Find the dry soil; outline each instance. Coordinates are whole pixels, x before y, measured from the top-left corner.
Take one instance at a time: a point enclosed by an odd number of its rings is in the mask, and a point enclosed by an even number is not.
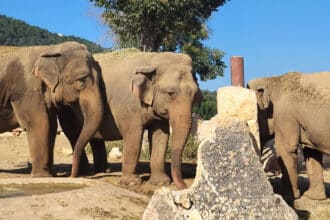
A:
[[[155,190],[163,186],[152,185],[147,182],[150,172],[148,162],[140,162],[138,168],[138,173],[144,181],[142,185],[122,188],[118,183],[121,172],[121,160],[110,160],[110,167],[112,171],[110,174],[101,173],[84,177],[104,184],[110,184],[118,189],[124,189],[118,194],[124,195],[127,190],[135,194],[127,196],[116,197],[116,200],[109,199],[108,203],[114,202],[119,211],[111,217],[117,219],[130,219],[141,219],[142,214],[147,205],[147,203]],[[31,165],[29,155],[29,150],[25,134],[15,136],[8,134],[0,134],[0,179],[19,178],[19,179],[30,178]],[[326,183],[327,195],[328,199],[321,201],[313,201],[303,196],[299,199],[295,201],[291,204],[296,210],[301,219],[330,219],[330,171],[327,163],[324,173],[324,178]],[[70,148],[65,136],[58,135],[56,140],[54,161],[55,163],[55,171],[59,177],[68,177],[70,172],[72,156],[66,149]],[[189,187],[193,183],[196,168],[196,164],[186,161],[183,165],[183,178]],[[98,218],[100,219],[105,218],[110,214],[103,209],[96,210],[86,207],[80,211],[88,216],[92,219]],[[306,191],[308,184],[308,180],[304,170],[302,170],[299,177],[299,186],[302,192]],[[282,193],[281,184],[278,178],[273,178],[271,182],[274,187],[275,192]],[[6,195],[0,195],[0,204],[2,199],[8,199]],[[46,219],[52,219],[52,213],[46,214]],[[87,154],[91,164],[92,162],[92,155]],[[169,164],[166,164],[167,173],[169,171]],[[56,197],[56,193],[46,195]],[[19,197],[23,196],[27,197],[32,195],[16,195]],[[173,184],[168,187],[174,189]],[[132,204],[128,206],[127,200]],[[12,196],[9,201],[14,201]],[[71,216],[66,216],[69,220]],[[92,186],[89,190],[93,190]],[[126,213],[124,212],[129,209]]]

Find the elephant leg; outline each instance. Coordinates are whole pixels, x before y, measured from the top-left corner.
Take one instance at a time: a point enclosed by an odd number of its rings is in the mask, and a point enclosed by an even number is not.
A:
[[[90,142],[93,154],[94,164],[94,172],[96,173],[103,172],[110,173],[110,169],[108,165],[106,148],[105,145],[104,141],[99,139],[91,139]]]
[[[49,145],[49,157],[48,166],[50,173],[54,176],[56,176],[56,174],[53,168],[54,162],[54,148],[58,125],[57,124],[56,112],[55,110],[51,110],[50,112],[49,110],[49,117],[50,129],[49,140],[50,138]]]
[[[137,129],[134,127],[130,127],[128,126],[122,130],[123,137],[124,144],[123,151],[123,155],[122,170],[123,174],[120,180],[120,184],[125,185],[130,185],[130,186],[134,185],[141,184],[141,180],[139,176],[135,174],[136,169],[140,153],[140,151],[142,143],[142,139],[143,129]]]
[[[293,195],[295,199],[300,197],[300,192],[298,188],[298,184],[297,161],[297,150],[299,134],[299,129],[298,125],[295,120],[288,117],[283,117],[284,121],[281,123],[276,121],[275,128],[275,134],[276,134],[275,138],[276,152],[278,156],[283,176],[283,180],[286,186],[290,189]]]
[[[45,107],[42,103],[38,102],[36,98],[32,96],[31,100],[23,100],[12,102],[12,105],[16,116],[20,122],[26,129],[30,152],[32,164],[32,168],[31,177],[50,177],[49,168],[49,142],[50,128],[48,115]],[[30,109],[33,103],[33,111]]]
[[[8,106],[0,111],[0,133],[8,131],[12,131],[11,130],[16,128],[20,126],[15,115],[15,114],[12,109],[11,106]]]
[[[313,149],[307,148],[309,147],[304,147],[303,151],[305,159],[307,172],[309,178],[310,184],[309,188],[305,193],[306,196],[312,199],[318,200],[322,200],[326,199],[325,189],[323,177],[322,160],[322,153],[319,152]]]
[[[79,119],[78,120],[75,116],[74,112],[69,108],[62,107],[65,108],[57,112],[58,118],[62,129],[64,133],[68,139],[71,145],[72,149],[73,149],[78,138],[82,127],[82,121],[80,124]],[[92,172],[91,168],[88,162],[88,159],[86,155],[85,151],[83,151],[80,160],[78,172],[80,175],[89,174]]]
[[[168,146],[169,134],[169,125],[168,121],[163,121],[160,123],[158,123],[148,129],[148,135],[149,143],[151,154],[150,165],[151,171],[151,175],[149,181],[150,183],[155,184],[162,185],[169,184],[171,180],[168,176],[165,171],[165,161],[166,151]]]

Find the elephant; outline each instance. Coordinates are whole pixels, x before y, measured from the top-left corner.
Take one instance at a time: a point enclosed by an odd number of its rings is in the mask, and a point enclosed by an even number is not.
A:
[[[106,104],[104,109],[103,120],[98,131],[90,142],[93,149],[104,148],[103,140],[124,140],[123,153],[122,176],[119,182],[124,185],[130,185],[141,184],[141,179],[135,173],[141,148],[143,132],[147,128],[151,154],[150,164],[151,172],[149,182],[159,184],[166,184],[170,182],[170,178],[165,174],[165,156],[170,134],[170,125],[173,130],[171,160],[171,172],[173,181],[177,188],[181,189],[186,187],[181,174],[182,153],[191,128],[192,116],[192,104],[202,95],[192,73],[192,59],[186,55],[167,52],[142,52],[131,50],[125,50],[120,52],[93,54],[95,60],[100,64],[102,71],[101,93]],[[60,121],[63,129],[73,124],[71,114],[61,116]]]
[[[284,183],[288,186],[294,198],[300,198],[300,192],[298,188],[297,161],[297,145],[302,143],[307,172],[310,182],[309,188],[304,194],[311,199],[321,200],[326,198],[322,169],[322,153],[330,155],[330,84],[330,72],[324,72],[309,74],[291,72],[280,76],[267,78],[260,78],[252,80],[248,83],[248,87],[256,92],[258,107],[258,120],[260,132],[261,145],[275,135],[276,152],[278,157],[278,161],[281,167]]]
[[[103,113],[102,102],[99,86],[100,69],[97,63],[89,52],[86,46],[77,42],[65,42],[56,45],[42,46],[16,47],[2,46],[0,50],[0,132],[8,131],[19,126],[26,129],[32,164],[32,177],[43,177],[52,175],[53,155],[53,150],[57,129],[57,115],[68,109],[81,117],[83,122],[83,126],[75,141],[77,146],[81,145],[85,145],[97,130],[101,122]],[[87,156],[80,152],[79,156],[83,158],[84,164],[88,166]],[[81,170],[85,167],[80,166]]]

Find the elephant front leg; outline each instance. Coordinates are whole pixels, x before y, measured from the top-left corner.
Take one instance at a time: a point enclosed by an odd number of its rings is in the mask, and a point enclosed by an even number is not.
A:
[[[58,127],[57,122],[56,111],[53,109],[49,111],[49,123],[50,127],[49,132],[49,148],[48,155],[49,153],[48,159],[49,157],[48,166],[49,171],[53,177],[57,175],[53,167],[54,165],[54,149],[55,141],[57,133],[57,129]]]
[[[122,133],[123,135],[123,140],[124,144],[123,151],[122,172],[123,174],[120,180],[120,184],[124,185],[128,185],[131,186],[141,184],[141,180],[139,176],[135,173],[140,153],[141,146],[142,144],[142,128],[137,130],[133,128],[125,128]]]
[[[304,147],[303,151],[305,159],[307,172],[309,179],[310,184],[309,188],[305,193],[305,195],[311,199],[319,200],[323,200],[326,199],[325,189],[323,177],[322,160],[322,153],[319,152],[313,149],[307,148],[309,147]]]
[[[298,188],[298,184],[297,161],[297,148],[299,136],[299,128],[297,124],[294,119],[288,118],[283,118],[285,123],[280,123],[280,121],[276,121],[275,128],[275,138],[276,152],[278,156],[283,176],[283,180],[285,184],[291,191],[295,199],[300,197],[300,192]]]
[[[49,146],[50,130],[49,119],[44,106],[40,103],[36,103],[34,107],[35,110],[27,109],[29,107],[28,103],[22,101],[12,102],[14,110],[17,117],[20,122],[26,129],[29,146],[32,164],[32,168],[31,177],[47,177],[51,176],[49,172],[49,158],[50,152]],[[36,100],[32,99],[31,103]]]
[[[156,124],[152,127],[148,129],[148,135],[149,143],[151,154],[150,162],[151,174],[149,181],[150,183],[160,185],[165,185],[169,184],[171,180],[165,171],[165,161],[166,151],[168,146],[169,134],[169,125],[168,121],[163,121],[165,122],[160,122]]]

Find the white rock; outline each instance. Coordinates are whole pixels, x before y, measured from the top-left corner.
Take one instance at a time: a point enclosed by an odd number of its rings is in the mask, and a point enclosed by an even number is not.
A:
[[[245,88],[233,86],[225,87],[217,89],[217,110],[219,121],[220,119],[222,124],[228,122],[229,125],[233,120],[240,121],[244,121],[247,123],[251,133],[253,141],[257,146],[256,146],[260,152],[259,128],[257,121],[258,110],[257,109],[257,102],[255,92],[251,90]]]
[[[113,147],[109,153],[109,158],[112,159],[120,159],[122,156],[122,152],[121,152],[119,147]]]
[[[73,153],[73,152],[72,148],[70,144],[64,144],[66,145],[62,145],[61,152],[66,155],[72,155]]]
[[[217,115],[208,120],[200,120],[197,127],[198,127],[196,134],[199,141],[201,142],[208,138],[210,136],[214,133],[216,128],[218,127],[219,123],[219,119]]]

